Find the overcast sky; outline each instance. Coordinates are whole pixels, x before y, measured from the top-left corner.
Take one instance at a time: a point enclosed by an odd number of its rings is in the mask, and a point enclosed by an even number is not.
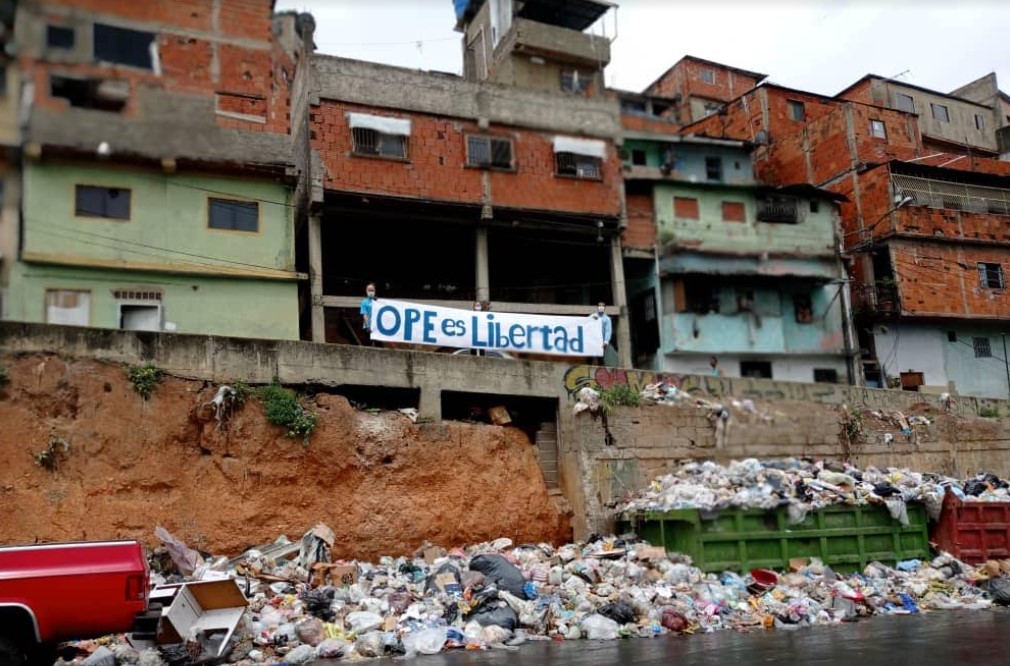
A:
[[[767,74],[777,84],[832,95],[869,72],[946,92],[995,70],[1005,91],[1010,91],[1010,48],[1006,40],[1010,17],[1010,3],[1003,0],[805,0],[766,2],[739,0],[623,0],[616,14],[617,35],[607,73],[608,86],[640,91],[686,53]],[[308,10],[316,17],[318,50],[324,53],[415,68],[462,73],[460,35],[453,30],[455,20],[452,0],[277,0],[277,10]],[[613,35],[614,18],[603,19],[608,35]]]

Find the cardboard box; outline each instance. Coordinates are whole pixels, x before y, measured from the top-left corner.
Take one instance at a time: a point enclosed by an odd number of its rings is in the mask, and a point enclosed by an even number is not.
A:
[[[668,556],[665,547],[653,546],[637,546],[635,549],[636,559],[641,560],[652,561],[664,559]]]
[[[423,552],[423,559],[429,564],[433,564],[435,560],[445,555],[445,550],[439,547],[431,546],[433,547],[426,548]]]
[[[229,579],[162,586],[152,591],[149,601],[157,601],[163,604],[162,614],[157,640],[158,645],[169,645],[183,642],[194,632],[202,632],[204,636],[211,638],[217,647],[213,652],[203,656],[217,658],[223,657],[249,603],[234,579]]]
[[[343,587],[352,585],[358,581],[358,568],[356,564],[342,564],[316,563],[312,568],[311,583],[312,587],[321,587],[325,585],[329,585],[337,587]]]

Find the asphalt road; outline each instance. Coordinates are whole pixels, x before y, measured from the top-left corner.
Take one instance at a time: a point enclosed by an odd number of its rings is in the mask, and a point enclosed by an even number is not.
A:
[[[972,666],[1007,666],[1010,662],[1010,613],[1003,611],[937,612],[924,615],[878,617],[840,626],[803,628],[791,631],[757,632],[744,634],[728,631],[696,636],[668,636],[651,639],[633,639],[610,642],[532,642],[516,651],[454,652],[416,659],[417,666],[438,666],[540,664],[551,666],[671,665],[726,666],[789,664],[808,666],[945,666],[954,664]]]

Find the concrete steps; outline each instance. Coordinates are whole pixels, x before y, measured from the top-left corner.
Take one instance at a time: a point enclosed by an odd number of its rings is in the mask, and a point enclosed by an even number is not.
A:
[[[536,432],[535,442],[539,464],[548,489],[555,490],[559,488],[558,451],[557,427],[554,422],[540,424],[540,429]]]

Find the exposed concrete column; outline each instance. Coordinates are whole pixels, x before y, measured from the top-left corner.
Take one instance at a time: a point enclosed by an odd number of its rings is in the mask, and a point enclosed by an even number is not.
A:
[[[420,417],[427,420],[440,421],[442,417],[441,408],[441,389],[436,385],[425,385],[420,388],[420,393],[418,411]]]
[[[488,228],[482,225],[477,227],[476,234],[476,300],[481,301],[490,301],[489,269],[488,248]]]
[[[323,301],[322,259],[321,236],[321,214],[310,214],[308,221],[308,239],[311,315],[311,338],[313,342],[325,342],[325,319]]]
[[[619,366],[627,368],[632,367],[629,313],[627,305],[625,279],[623,267],[623,256],[620,237],[615,235],[611,241],[611,270],[613,301],[619,312],[619,321],[615,322],[614,334],[617,340],[619,356]]]

